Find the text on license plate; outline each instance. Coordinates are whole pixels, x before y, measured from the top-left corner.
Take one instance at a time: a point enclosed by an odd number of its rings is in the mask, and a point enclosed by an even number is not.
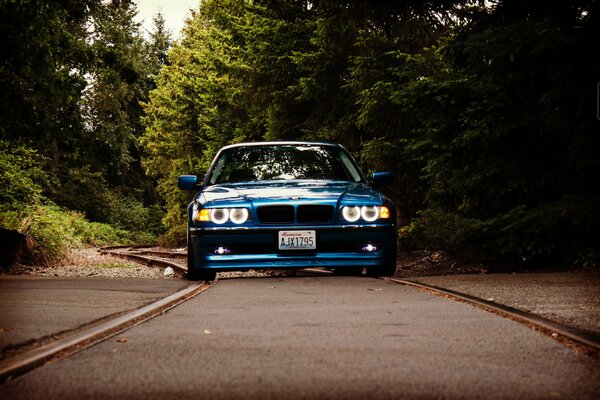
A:
[[[316,249],[316,231],[312,230],[306,231],[279,231],[278,236],[279,250],[311,250]]]

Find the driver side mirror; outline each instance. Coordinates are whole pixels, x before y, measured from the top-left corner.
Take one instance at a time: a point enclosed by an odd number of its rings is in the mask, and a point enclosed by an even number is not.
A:
[[[199,188],[200,184],[196,175],[182,175],[178,177],[178,186],[180,189],[187,190],[193,190]]]
[[[376,172],[372,174],[371,184],[375,187],[390,186],[393,182],[393,174],[390,172]]]

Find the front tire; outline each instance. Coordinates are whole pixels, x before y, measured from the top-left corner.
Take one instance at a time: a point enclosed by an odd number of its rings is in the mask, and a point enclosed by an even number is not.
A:
[[[367,275],[371,277],[392,277],[395,275],[396,271],[396,265],[394,264],[392,265],[386,265],[366,268],[367,272]]]
[[[216,280],[216,271],[208,269],[196,269],[194,264],[194,260],[193,249],[191,243],[191,238],[188,230],[187,241],[187,279],[193,281],[212,281]]]
[[[199,270],[191,270],[193,271],[188,270],[187,278],[190,280],[195,281],[204,281],[208,282],[217,280],[216,279],[216,271],[208,269],[203,269]]]
[[[345,267],[341,268],[335,268],[333,271],[334,274],[340,276],[361,276],[363,271],[363,267]]]

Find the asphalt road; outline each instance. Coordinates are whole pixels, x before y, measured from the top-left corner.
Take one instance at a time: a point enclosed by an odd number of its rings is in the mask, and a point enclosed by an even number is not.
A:
[[[95,399],[99,398],[240,399],[431,399],[597,399],[600,392],[600,364],[522,325],[467,305],[387,281],[364,278],[327,276],[319,277],[232,279],[219,281],[214,287],[163,315],[83,352],[35,370],[0,387],[0,399]]]
[[[187,284],[182,280],[116,279],[90,278],[86,279],[81,278],[31,277],[21,276],[15,277],[5,276],[0,279],[0,349],[17,346],[65,331],[72,330],[89,323],[115,314],[134,309],[171,294]]]
[[[483,274],[417,277],[409,279],[416,281],[468,294],[539,315],[558,322],[600,334],[600,273],[522,273],[520,274]]]

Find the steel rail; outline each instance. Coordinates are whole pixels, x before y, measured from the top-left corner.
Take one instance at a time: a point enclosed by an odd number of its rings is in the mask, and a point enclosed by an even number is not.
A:
[[[157,256],[167,258],[185,258],[187,257],[187,253],[174,251],[168,252],[170,251],[165,251],[145,250],[141,250],[136,252],[142,255],[144,255]]]
[[[138,309],[100,324],[34,349],[7,359],[0,361],[0,383],[4,383],[54,359],[71,355],[90,347],[133,327],[137,326],[150,319],[164,313],[187,300],[191,299],[209,288],[215,284],[196,283],[162,299]]]
[[[149,266],[170,267],[181,274],[187,273],[187,267],[180,264],[161,259],[155,257],[151,257],[142,255],[144,253],[136,252],[131,252],[102,248],[100,250],[101,254],[107,254],[127,259]]]
[[[591,347],[600,351],[600,336],[594,333],[570,326],[559,323],[534,314],[511,307],[463,293],[426,284],[415,281],[392,278],[383,278],[401,284],[431,291],[439,295],[443,295],[454,298],[513,319],[562,336],[574,341]],[[140,261],[160,265],[171,266],[183,272],[187,272],[187,269],[179,265],[162,260],[151,259],[130,253],[111,252],[110,253],[120,256],[124,256],[136,261]],[[329,275],[334,273],[328,271],[309,268],[303,270],[308,273],[318,275]],[[146,254],[157,254],[162,255],[167,252],[157,252],[150,250],[140,250],[139,253]],[[178,258],[186,255],[183,253],[166,253],[169,254],[177,254]],[[131,248],[140,248],[144,249],[148,246],[130,247]]]
[[[116,245],[114,246],[106,246],[101,248],[101,250],[109,250],[126,249],[130,249],[128,248],[135,249],[139,249],[156,247],[153,245]]]
[[[180,252],[157,251],[153,250],[146,250],[149,246],[143,246],[121,246],[116,249],[104,247],[99,250],[103,254],[108,254],[119,257],[128,259],[135,262],[150,266],[158,266],[171,267],[182,274],[187,274],[187,267],[182,265],[151,256],[159,256],[165,258],[185,258],[188,254]],[[305,268],[301,270],[310,274],[325,275],[331,274],[334,272],[310,268]]]
[[[426,290],[431,291],[438,295],[444,295],[468,303],[513,319],[556,334],[562,336],[578,343],[592,347],[596,350],[600,350],[600,336],[594,333],[570,326],[559,323],[531,313],[483,299],[463,293],[426,284],[415,281],[405,280],[393,278],[387,278],[392,281],[404,285]]]

